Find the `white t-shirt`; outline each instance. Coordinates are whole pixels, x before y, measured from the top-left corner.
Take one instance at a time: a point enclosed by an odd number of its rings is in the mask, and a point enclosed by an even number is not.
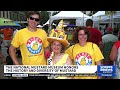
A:
[[[18,30],[16,29],[13,33],[13,38],[14,36]]]

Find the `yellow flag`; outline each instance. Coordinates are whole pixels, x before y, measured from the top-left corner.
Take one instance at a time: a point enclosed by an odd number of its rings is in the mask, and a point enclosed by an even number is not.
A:
[[[59,23],[57,27],[56,26],[56,30],[60,30],[63,29],[63,24],[64,26],[63,18]]]

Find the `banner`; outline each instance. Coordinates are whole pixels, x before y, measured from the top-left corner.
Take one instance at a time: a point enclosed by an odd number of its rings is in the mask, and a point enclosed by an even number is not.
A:
[[[115,76],[116,70],[116,68],[115,70],[116,66],[101,66],[103,65],[99,66],[95,65],[91,66],[87,66],[71,65],[59,66],[43,65],[4,65],[4,76],[21,77],[36,76],[49,76],[54,74],[55,75],[73,76],[96,76],[94,75],[103,76]]]
[[[40,66],[42,65],[4,65],[4,73],[57,73],[55,74],[60,73],[95,73],[97,70],[97,66],[84,66],[72,65],[58,66],[44,65]]]

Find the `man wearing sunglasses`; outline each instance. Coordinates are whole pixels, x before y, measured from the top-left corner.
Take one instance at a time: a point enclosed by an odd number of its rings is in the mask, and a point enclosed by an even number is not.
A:
[[[16,56],[15,51],[16,48],[20,47],[22,58],[22,64],[25,65],[46,65],[46,61],[44,53],[48,51],[49,49],[47,48],[49,44],[47,40],[46,41],[47,36],[46,32],[44,30],[37,28],[37,24],[38,25],[40,20],[40,16],[39,12],[35,11],[29,11],[27,15],[28,26],[25,28],[18,31],[15,35],[11,43],[10,50],[9,48],[10,55],[15,65],[20,65],[20,64]],[[43,76],[42,79],[44,78]]]

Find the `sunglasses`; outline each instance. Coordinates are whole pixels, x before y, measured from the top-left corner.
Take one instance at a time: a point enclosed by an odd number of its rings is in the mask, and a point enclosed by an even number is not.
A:
[[[32,20],[35,20],[37,22],[41,20],[38,18],[29,17],[31,21]]]

